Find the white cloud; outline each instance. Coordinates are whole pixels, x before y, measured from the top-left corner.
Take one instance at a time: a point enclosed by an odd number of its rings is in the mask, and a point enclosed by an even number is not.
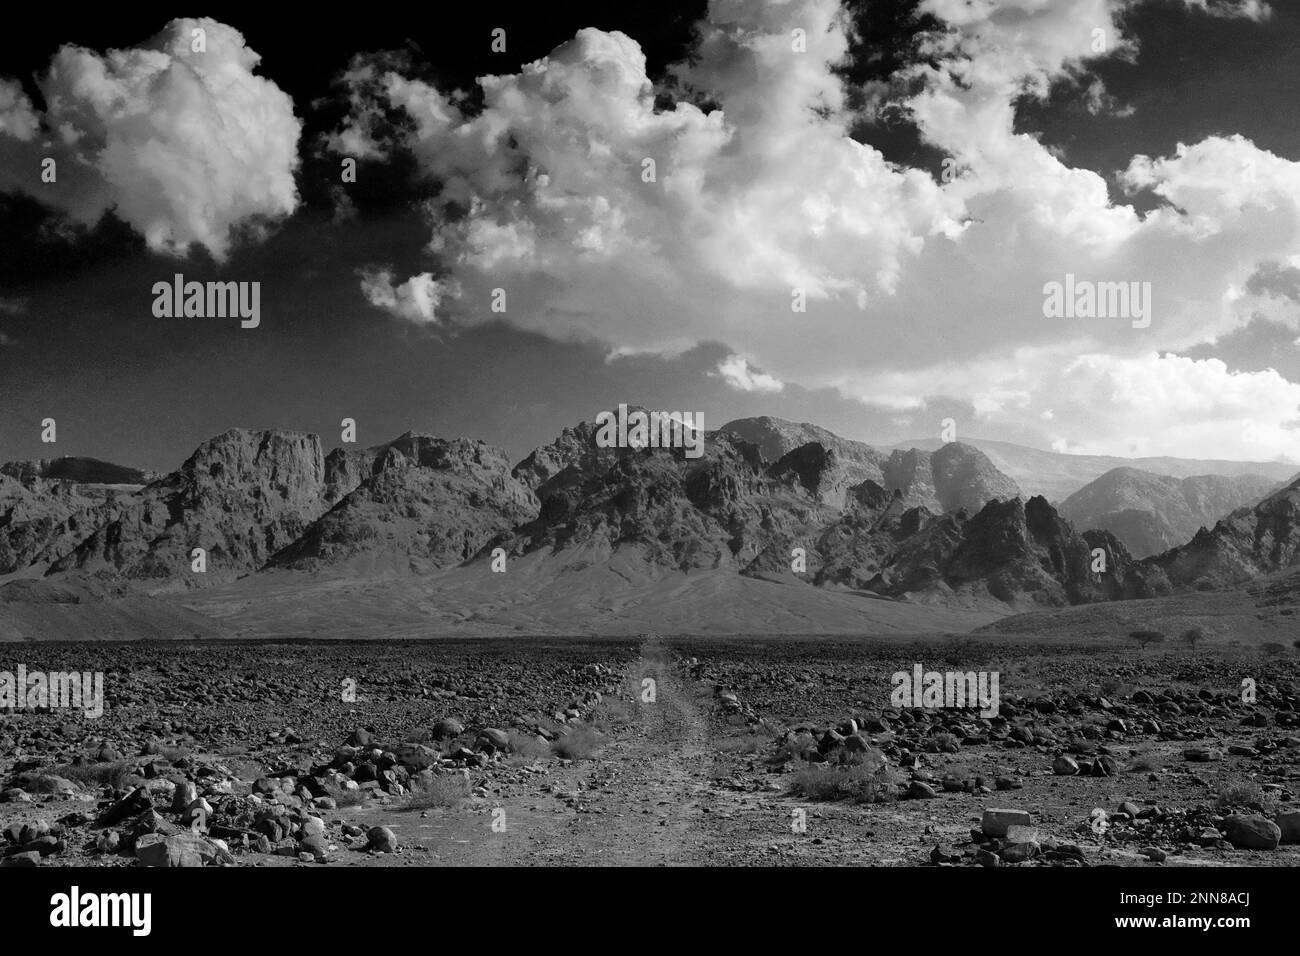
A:
[[[1036,429],[1055,450],[1081,454],[1164,455],[1265,461],[1282,455],[1300,463],[1300,387],[1272,369],[1254,372],[1230,370],[1222,361],[1151,352],[1125,357],[1096,353],[1080,354],[1065,346],[1058,350],[1021,350],[1008,358],[945,365],[888,376],[878,384],[896,402],[910,401],[913,408],[923,408],[932,399],[949,395],[966,395],[975,407],[975,419],[966,429],[977,435],[999,426],[1016,427],[1036,419]],[[863,400],[877,402],[877,396],[868,392]]]
[[[1098,414],[1083,416],[1055,392],[1069,383],[1089,387],[1075,363],[1080,355],[1105,356],[1110,375],[1154,361],[1232,392],[1244,381],[1150,357],[1214,340],[1250,321],[1261,297],[1242,292],[1266,263],[1300,264],[1300,167],[1235,136],[1212,136],[1165,157],[1134,157],[1121,180],[1126,189],[1151,191],[1163,204],[1147,216],[1112,200],[1106,179],[1016,128],[1015,103],[1066,79],[1101,108],[1114,108],[1088,71],[1098,57],[1137,57],[1136,43],[1123,33],[1124,0],[925,0],[922,7],[949,25],[926,41],[923,61],[902,78],[902,101],[924,140],[957,160],[959,175],[950,184],[886,161],[878,150],[854,141],[836,66],[848,50],[845,20],[835,0],[797,0],[764,4],[714,0],[690,61],[675,68],[676,76],[720,107],[707,114],[686,102],[657,112],[641,49],[628,36],[589,29],[517,74],[483,78],[483,111],[464,115],[457,99],[378,61],[359,61],[350,73],[351,118],[332,140],[335,149],[377,157],[405,147],[443,188],[432,208],[431,254],[461,290],[446,289],[438,313],[455,323],[487,322],[491,288],[509,290],[509,322],[552,336],[603,341],[611,355],[680,352],[702,342],[724,342],[735,354],[715,371],[740,389],[765,381],[828,388],[895,412],[914,411],[940,396],[968,403],[985,422],[1004,422],[1078,444],[1132,445],[1149,424],[1153,442],[1199,454],[1200,432],[1167,428],[1160,413],[1139,406],[1125,436]],[[1154,307],[1151,327],[1137,330],[1126,320],[1048,320],[1042,314],[1042,286],[1069,273],[1093,281],[1151,282]],[[1234,445],[1257,456],[1294,447],[1281,419]],[[397,144],[386,139],[385,111],[403,109],[412,120]],[[1287,382],[1250,378],[1263,391],[1285,399]],[[792,49],[793,29],[806,31],[807,52]],[[806,293],[806,312],[791,310],[795,289]],[[1243,422],[1225,412],[1222,428],[1242,430]],[[643,181],[645,159],[654,159],[655,182]]]
[[[657,112],[640,47],[623,34],[588,29],[518,75],[483,78],[485,109],[471,119],[462,115],[450,96],[394,73],[353,68],[359,85],[352,122],[334,138],[334,148],[372,150],[381,110],[396,105],[411,114],[415,131],[408,142],[429,175],[444,183],[432,248],[455,265],[467,291],[462,320],[481,318],[468,303],[486,303],[488,287],[510,286],[513,321],[558,335],[575,333],[605,338],[622,348],[678,350],[699,340],[703,315],[721,299],[758,295],[788,312],[793,288],[817,302],[848,302],[851,308],[892,291],[907,261],[932,237],[958,234],[960,208],[924,172],[893,168],[878,152],[845,136],[838,82],[826,67],[847,51],[836,4],[827,0],[781,5],[718,5],[719,20],[703,36],[704,59],[683,75],[724,102],[724,110],[706,114],[688,103]],[[793,51],[789,32],[796,26],[808,31],[808,52]],[[647,158],[655,163],[655,182],[642,179]],[[453,203],[470,211],[461,219],[449,214]]]
[[[1174,354],[1153,354],[1131,358],[1096,355],[1081,356],[1067,367],[1058,386],[1069,402],[1056,406],[1056,431],[1072,452],[1100,453],[1122,448],[1129,454],[1252,459],[1268,459],[1281,455],[1300,462],[1300,384],[1292,383],[1272,369],[1255,372],[1232,371],[1219,359],[1194,360]]]
[[[173,20],[157,37],[140,47],[101,54],[72,45],[60,48],[39,84],[49,108],[41,118],[47,134],[37,138],[30,103],[13,98],[13,85],[0,87],[0,189],[20,189],[59,207],[83,223],[93,223],[110,209],[144,235],[151,249],[182,256],[194,245],[204,246],[217,260],[227,256],[236,226],[258,233],[266,222],[291,213],[299,203],[294,178],[301,124],[294,115],[292,100],[272,82],[253,73],[260,59],[237,30],[207,18]],[[40,183],[40,160],[48,155],[58,160],[58,184]],[[206,32],[206,53],[191,50],[193,29]]]
[[[39,120],[34,111],[30,100],[23,91],[20,83],[0,78],[0,136],[6,135],[21,141],[27,141],[34,137],[39,127]]]
[[[407,321],[417,324],[437,324],[439,320],[437,309],[448,289],[428,272],[414,276],[399,284],[394,284],[392,270],[386,269],[361,270],[361,286],[363,294],[369,303]]]
[[[770,393],[783,391],[785,384],[772,376],[751,367],[743,356],[733,354],[720,361],[711,375],[718,375],[730,386],[740,391]]]
[[[1183,0],[1188,7],[1208,13],[1213,16],[1225,18],[1243,18],[1262,23],[1272,18],[1273,12],[1270,4],[1264,0]]]

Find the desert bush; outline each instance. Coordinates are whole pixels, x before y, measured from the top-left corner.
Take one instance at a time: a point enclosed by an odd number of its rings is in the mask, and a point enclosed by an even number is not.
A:
[[[359,806],[365,803],[368,798],[367,791],[361,789],[345,790],[326,787],[326,795],[333,799],[338,808]]]
[[[784,764],[796,760],[805,761],[809,760],[811,755],[817,751],[817,741],[811,734],[800,734],[787,741],[782,742],[777,748],[770,761],[774,765]]]
[[[192,751],[185,746],[161,744],[157,742],[148,742],[143,749],[143,754],[147,756],[161,756],[170,763],[174,764],[190,756]]]
[[[78,764],[68,764],[55,768],[51,773],[88,787],[108,787],[114,789],[120,789],[133,767],[133,762],[126,760]]]
[[[930,736],[926,743],[926,751],[945,753],[957,753],[960,749],[960,740],[952,732],[941,731]]]
[[[592,727],[585,725],[571,728],[568,732],[551,743],[551,751],[559,757],[573,760],[590,759],[607,743],[607,739]]]
[[[537,734],[527,734],[511,729],[508,733],[510,743],[509,745],[511,756],[521,758],[525,761],[530,761],[550,755],[551,749],[549,744]]]
[[[401,809],[412,810],[455,806],[470,796],[470,784],[462,773],[435,776],[430,784],[425,788],[412,791],[401,805]]]
[[[860,761],[835,765],[809,765],[796,774],[793,786],[795,794],[813,801],[851,800],[857,803],[879,803],[898,799],[904,778],[890,766],[879,752],[856,755]]]
[[[231,776],[238,780],[251,783],[260,777],[265,776],[268,770],[267,766],[257,761],[249,759],[223,761],[223,766]]]
[[[1154,772],[1160,770],[1163,764],[1154,754],[1138,754],[1129,764],[1128,769],[1131,772]]]
[[[1216,807],[1221,810],[1227,810],[1235,808],[1244,808],[1271,814],[1276,807],[1276,797],[1264,792],[1258,783],[1251,781],[1246,781],[1225,786],[1216,800]]]

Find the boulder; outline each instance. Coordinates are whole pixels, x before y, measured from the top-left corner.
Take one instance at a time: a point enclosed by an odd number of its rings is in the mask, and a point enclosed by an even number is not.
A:
[[[1236,814],[1226,818],[1223,829],[1227,840],[1237,849],[1249,849],[1272,850],[1276,849],[1283,834],[1279,825],[1260,815],[1254,814]]]
[[[1009,827],[1017,825],[1028,826],[1032,824],[1031,814],[1027,811],[1011,809],[991,809],[985,809],[982,817],[981,830],[985,836],[1001,838],[1006,837]]]

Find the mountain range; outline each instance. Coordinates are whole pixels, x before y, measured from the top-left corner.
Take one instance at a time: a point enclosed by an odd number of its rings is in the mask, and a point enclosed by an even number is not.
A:
[[[1260,476],[1276,483],[1293,480],[1300,471],[1300,464],[1280,461],[1249,462],[1208,459],[1187,459],[1167,456],[1127,458],[1111,456],[1063,453],[981,438],[962,439],[981,450],[998,469],[1021,485],[1028,493],[1041,495],[1054,503],[1061,503],[1089,483],[1118,468],[1129,468],[1180,479],[1210,475],[1227,477]],[[937,439],[920,439],[897,444],[894,448],[915,448],[932,451],[944,443]]]
[[[315,633],[329,623],[402,633],[431,625],[442,632],[617,630],[633,626],[753,630],[969,629],[1018,611],[1147,599],[1246,584],[1300,562],[1300,481],[1212,522],[1213,509],[1249,497],[1249,482],[1194,480],[1177,484],[1183,505],[1167,508],[1160,534],[1198,520],[1205,524],[1182,546],[1136,558],[1113,529],[1078,527],[1042,495],[1028,496],[981,448],[957,441],[928,449],[880,450],[810,425],[753,417],[707,433],[703,456],[689,459],[678,449],[601,448],[594,425],[580,422],[512,466],[504,453],[480,441],[409,433],[373,448],[323,451],[316,436],[286,431],[234,429],[201,444],[177,471],[156,478],[83,458],[0,467],[0,639],[64,636],[67,627],[93,631],[92,636],[187,633]],[[1115,487],[1173,498],[1169,477],[1114,475],[1075,501],[1080,513],[1108,518]]]

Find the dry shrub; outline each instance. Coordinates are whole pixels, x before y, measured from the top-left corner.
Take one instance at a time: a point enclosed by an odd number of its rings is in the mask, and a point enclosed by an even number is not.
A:
[[[607,739],[588,724],[570,728],[568,732],[551,743],[551,751],[559,757],[574,760],[590,759],[607,743]]]
[[[51,773],[88,787],[108,787],[112,789],[118,789],[122,787],[126,778],[135,764],[127,759],[118,761],[63,765],[54,769]]]
[[[878,803],[896,800],[900,794],[904,777],[888,765],[883,755],[877,751],[854,755],[860,760],[835,766],[811,765],[799,771],[792,787],[796,794],[812,801],[826,801],[848,799],[858,803]]]
[[[1217,809],[1224,810],[1243,808],[1272,815],[1275,810],[1277,802],[1276,797],[1263,791],[1259,784],[1251,781],[1224,786],[1216,802]]]
[[[455,806],[470,796],[470,786],[464,775],[458,773],[435,776],[428,787],[411,792],[402,805],[402,809],[413,810]]]

